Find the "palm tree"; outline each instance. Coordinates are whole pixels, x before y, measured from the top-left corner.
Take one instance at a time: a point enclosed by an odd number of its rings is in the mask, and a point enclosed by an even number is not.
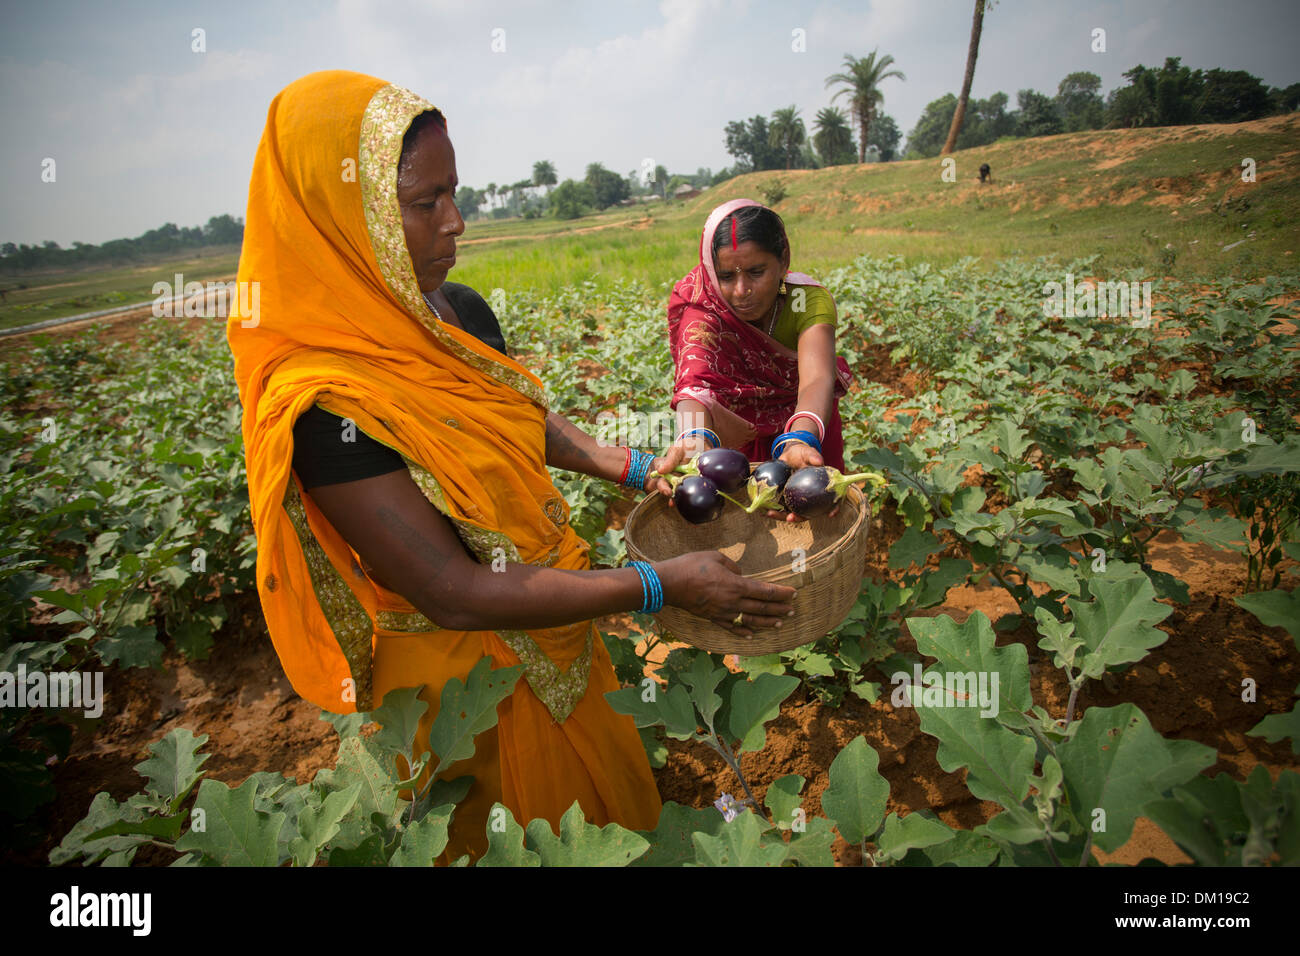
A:
[[[826,87],[838,82],[845,85],[832,96],[832,102],[842,94],[849,93],[851,109],[859,128],[858,154],[860,163],[865,162],[865,154],[869,131],[876,112],[884,97],[877,87],[884,79],[895,77],[905,81],[905,77],[900,71],[887,69],[895,61],[889,54],[877,60],[878,49],[862,59],[845,54],[846,73],[837,73],[827,78]]]
[[[548,197],[550,193],[550,188],[557,183],[557,175],[553,164],[549,161],[537,161],[533,167],[532,184],[536,186],[546,186]]]
[[[982,22],[985,6],[985,0],[976,0],[969,45],[965,75],[961,92],[946,141],[939,155],[949,155],[955,148],[956,142],[962,126],[972,84],[982,27]]]
[[[488,205],[490,210],[495,204],[495,199],[498,190],[497,183],[493,182],[488,184],[485,191],[489,201]]]
[[[813,143],[824,167],[852,161],[853,145],[852,134],[846,117],[840,109],[833,107],[825,107],[818,112],[814,125]]]
[[[780,151],[785,158],[785,168],[790,169],[800,160],[800,147],[806,139],[806,131],[803,121],[798,116],[798,109],[793,105],[789,107],[774,111],[769,128],[769,144]]]

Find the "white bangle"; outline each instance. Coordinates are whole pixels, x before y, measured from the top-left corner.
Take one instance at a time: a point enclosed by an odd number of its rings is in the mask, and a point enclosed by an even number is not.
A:
[[[796,411],[796,413],[789,418],[785,424],[783,431],[787,432],[791,431],[791,424],[799,418],[809,418],[817,423],[819,430],[818,441],[825,441],[825,425],[821,418],[813,412],[805,411]]]

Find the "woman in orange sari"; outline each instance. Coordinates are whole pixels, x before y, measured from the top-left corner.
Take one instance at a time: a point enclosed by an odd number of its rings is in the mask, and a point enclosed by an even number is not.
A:
[[[498,706],[498,725],[476,738],[477,752],[442,775],[476,778],[468,797],[457,808],[444,861],[485,852],[488,811],[499,800],[522,822],[543,817],[554,827],[576,798],[590,822],[645,830],[656,826],[661,805],[634,722],[610,709],[603,695],[619,687],[592,618],[673,603],[742,634],[778,623],[790,613],[793,589],[749,581],[719,552],[700,552],[636,568],[590,571],[584,543],[567,524],[567,506],[548,477],[548,463],[666,493],[664,475],[680,460],[601,445],[547,406],[541,380],[484,339],[481,317],[469,320],[481,299],[442,290],[464,224],[455,206],[456,168],[442,113],[407,90],[361,74],[330,70],[301,78],[274,98],[254,164],[238,279],[246,294],[227,327],[240,394],[260,598],[277,653],[296,691],[329,712],[371,711],[392,689],[422,685],[428,708],[415,739],[423,751],[447,680],[464,679],[478,660],[525,668],[512,694]],[[335,448],[321,445],[321,415],[335,416]]]

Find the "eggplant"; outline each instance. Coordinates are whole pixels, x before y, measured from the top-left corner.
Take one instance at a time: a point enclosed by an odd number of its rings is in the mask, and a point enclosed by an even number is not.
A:
[[[726,494],[735,494],[745,487],[750,475],[750,464],[746,456],[738,450],[730,448],[715,448],[700,453],[695,459],[695,467],[700,475],[712,481],[720,491]]]
[[[708,478],[698,475],[691,475],[682,479],[676,486],[673,497],[674,505],[685,520],[693,524],[702,524],[717,519],[725,506],[725,501],[715,483]]]
[[[858,482],[869,481],[882,486],[886,480],[874,471],[851,475],[845,475],[832,467],[802,467],[785,482],[782,499],[787,510],[801,517],[808,518],[826,514],[833,510],[843,498],[849,486]]]
[[[792,474],[792,469],[781,460],[772,460],[759,465],[754,471],[748,482],[748,490],[750,497],[750,503],[745,510],[751,514],[760,508],[766,508],[770,510],[781,510],[783,506],[781,499],[782,490]]]

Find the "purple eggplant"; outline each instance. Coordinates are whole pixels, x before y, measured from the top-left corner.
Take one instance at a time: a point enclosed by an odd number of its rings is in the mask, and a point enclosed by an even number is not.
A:
[[[705,451],[696,457],[695,464],[699,474],[713,482],[721,492],[728,494],[738,493],[745,486],[750,474],[750,464],[746,456],[738,450],[729,448],[718,448]]]
[[[873,471],[852,475],[843,475],[836,468],[820,467],[804,467],[793,474],[785,484],[782,498],[787,510],[801,517],[808,518],[826,514],[833,510],[843,498],[849,486],[858,482],[869,481],[879,484],[885,484],[884,478]]]
[[[725,501],[715,483],[708,478],[697,475],[691,475],[682,479],[676,486],[673,497],[674,505],[685,520],[693,524],[701,524],[717,519],[725,506]]]
[[[766,508],[770,510],[781,510],[783,506],[781,499],[782,491],[793,470],[781,460],[772,460],[759,465],[754,471],[748,482],[748,488],[750,503],[745,510],[751,514],[760,508]]]

